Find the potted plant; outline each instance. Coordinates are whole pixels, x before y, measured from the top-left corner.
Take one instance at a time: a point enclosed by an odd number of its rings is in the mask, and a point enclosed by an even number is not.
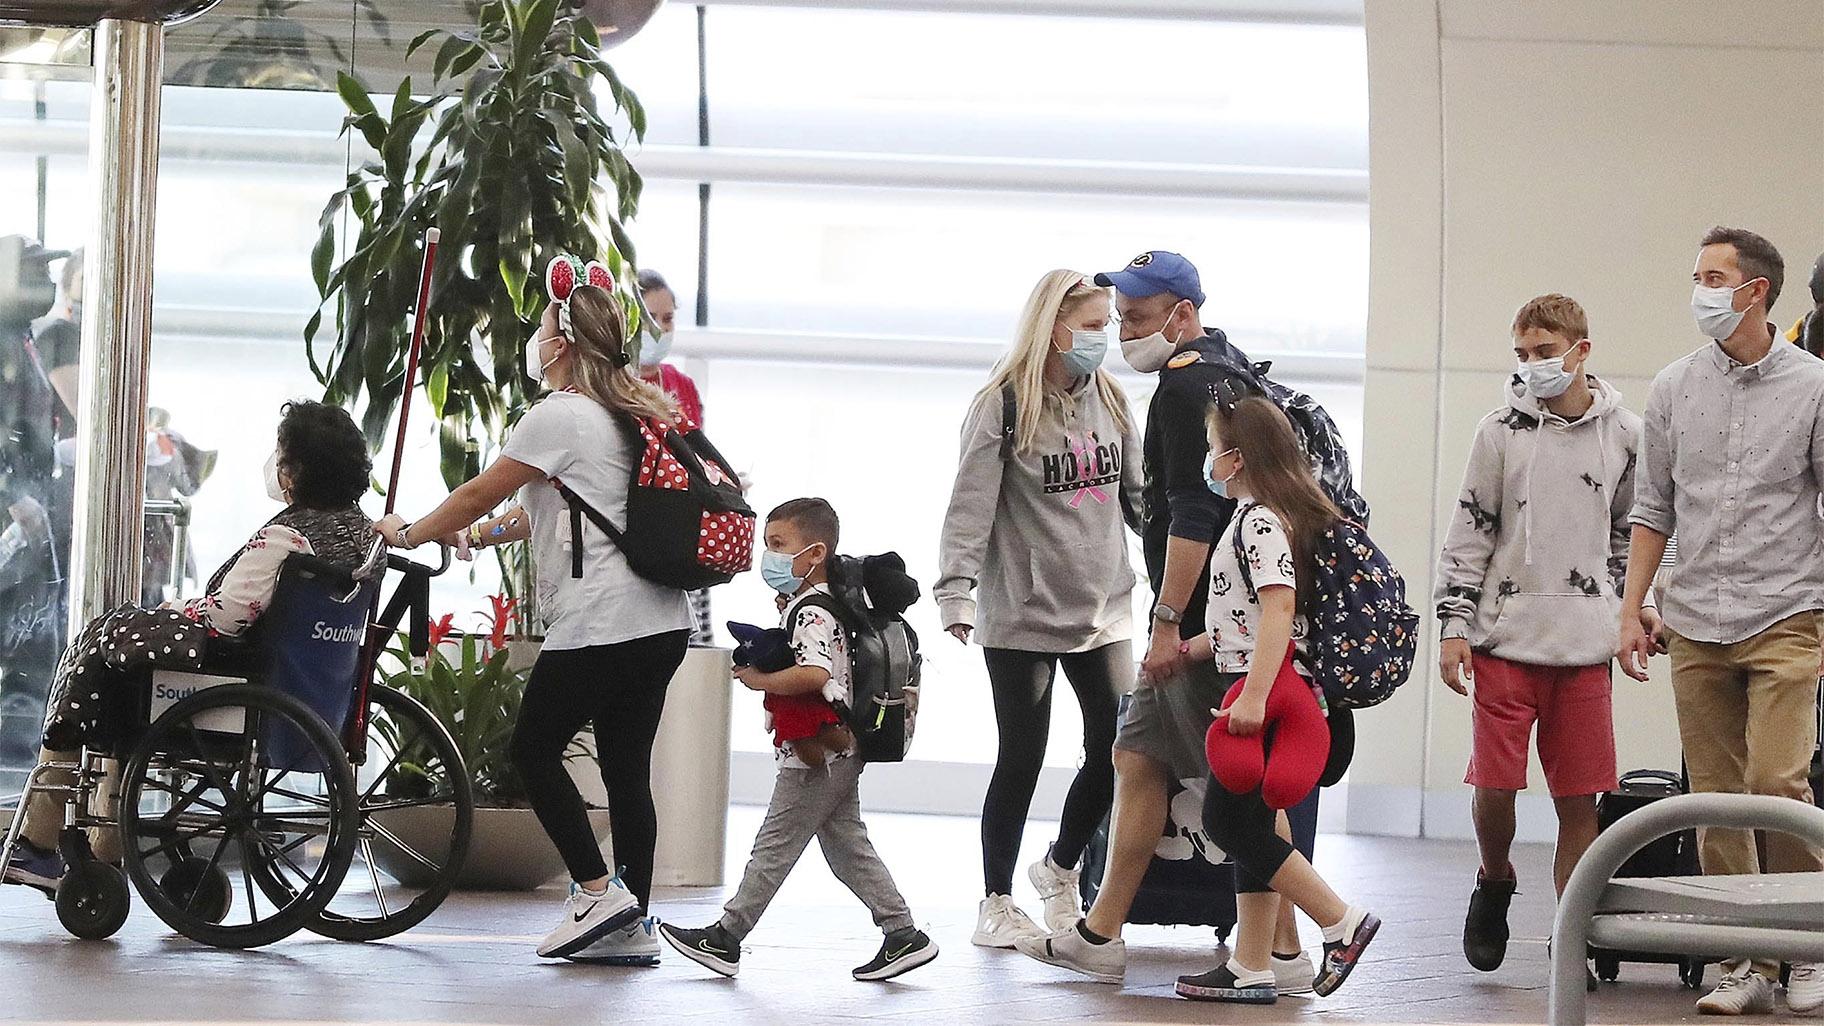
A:
[[[456,634],[451,614],[432,622],[430,651],[422,667],[415,666],[403,644],[389,651],[392,665],[383,682],[424,704],[448,729],[472,777],[476,807],[470,852],[456,886],[471,889],[534,889],[564,870],[562,859],[544,833],[526,800],[524,786],[508,754],[530,668],[516,665],[508,650],[518,602],[494,595],[483,633]],[[448,808],[428,807],[389,811],[376,817],[406,843],[422,850],[449,833]],[[374,856],[385,871],[410,887],[421,872],[420,865],[388,845],[375,845]],[[389,791],[407,793],[416,785],[410,760],[403,760],[384,785]],[[608,819],[605,810],[590,812],[598,842],[608,835]],[[574,744],[569,759],[587,758],[587,751]]]

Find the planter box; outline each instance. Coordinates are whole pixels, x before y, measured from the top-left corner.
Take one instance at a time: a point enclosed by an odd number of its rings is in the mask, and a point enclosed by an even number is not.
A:
[[[470,849],[455,886],[471,890],[533,890],[564,873],[565,865],[530,808],[476,808]],[[432,806],[392,810],[375,815],[377,820],[413,848],[429,854],[450,834],[452,810]],[[409,887],[423,885],[425,868],[382,838],[373,840],[373,858],[387,874]],[[607,837],[610,825],[605,811],[591,811],[591,823],[598,841]]]

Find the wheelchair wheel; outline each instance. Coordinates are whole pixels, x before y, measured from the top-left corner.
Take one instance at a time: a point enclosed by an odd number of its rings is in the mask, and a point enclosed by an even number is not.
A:
[[[116,933],[126,921],[131,903],[126,878],[119,869],[101,861],[84,861],[68,868],[58,888],[55,905],[59,921],[69,933],[78,938],[88,940],[106,939]]]
[[[258,685],[220,685],[183,699],[152,724],[135,748],[124,775],[120,815],[127,873],[144,901],[167,925],[188,938],[219,948],[248,948],[273,943],[308,925],[334,895],[347,872],[356,840],[355,791],[352,771],[338,738],[307,706],[287,695]],[[256,867],[262,866],[290,882],[280,899],[254,883]],[[219,873],[231,882],[225,908],[211,882]],[[167,879],[195,886],[163,886]]]
[[[210,860],[186,854],[162,874],[159,880],[159,887],[173,903],[209,922],[219,924],[225,919],[232,906],[232,884],[226,872]]]
[[[472,784],[465,762],[445,726],[419,702],[391,688],[376,686],[371,691],[366,757],[357,771],[359,839],[348,878],[330,904],[306,928],[323,936],[346,941],[368,941],[393,936],[425,920],[448,895],[466,856],[473,824]],[[255,880],[263,887],[283,888],[282,880],[256,866]]]

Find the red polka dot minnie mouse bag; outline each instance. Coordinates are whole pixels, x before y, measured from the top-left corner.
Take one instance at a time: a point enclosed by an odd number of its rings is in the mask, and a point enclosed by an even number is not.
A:
[[[738,478],[698,425],[615,413],[635,453],[639,453],[629,484],[625,528],[619,528],[560,481],[553,481],[572,512],[572,578],[582,578],[584,547],[581,528],[585,517],[620,547],[635,574],[661,585],[690,591],[724,584],[751,568],[757,516],[743,497]],[[612,290],[613,282],[604,266],[592,262],[584,268],[572,258],[557,257],[546,272],[550,296],[562,305],[579,283]]]

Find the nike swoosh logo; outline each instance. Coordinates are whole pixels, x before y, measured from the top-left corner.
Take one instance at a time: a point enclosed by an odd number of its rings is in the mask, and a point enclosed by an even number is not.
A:
[[[888,961],[893,961],[900,958],[912,950],[917,945],[913,944],[908,945],[895,951],[888,952],[886,957]]]
[[[705,939],[698,942],[698,949],[704,952],[720,956],[725,956],[728,951],[710,945]]]

